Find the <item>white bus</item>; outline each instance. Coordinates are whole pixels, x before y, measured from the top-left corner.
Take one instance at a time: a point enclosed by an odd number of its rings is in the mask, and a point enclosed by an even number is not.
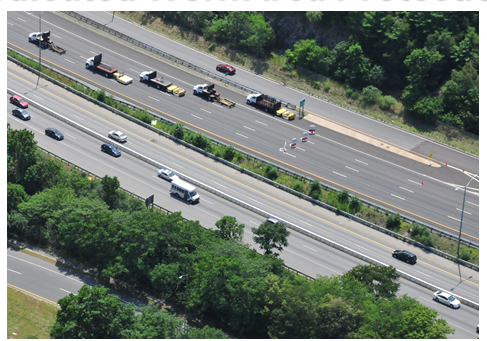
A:
[[[181,198],[186,200],[191,203],[195,203],[199,202],[200,198],[200,197],[196,192],[196,190],[194,186],[181,180],[182,179],[176,179],[171,182],[170,194],[178,195]]]

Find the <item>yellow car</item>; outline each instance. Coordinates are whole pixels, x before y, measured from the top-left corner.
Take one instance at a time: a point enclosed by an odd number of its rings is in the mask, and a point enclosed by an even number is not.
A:
[[[125,73],[119,73],[117,72],[113,74],[115,78],[118,82],[126,85],[132,83],[133,79],[130,77],[126,75],[123,74]]]
[[[287,110],[284,108],[282,108],[276,111],[276,115],[280,117],[282,117],[284,116],[282,115],[287,113]]]
[[[181,97],[185,95],[185,90],[177,87],[176,85],[172,85],[167,88],[167,92],[171,93],[178,96],[179,97]]]
[[[282,117],[285,119],[290,120],[294,120],[295,118],[295,113],[289,112],[285,112]]]

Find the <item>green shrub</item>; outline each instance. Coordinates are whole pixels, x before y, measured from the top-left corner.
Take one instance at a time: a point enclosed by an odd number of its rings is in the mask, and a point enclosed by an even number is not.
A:
[[[331,88],[331,86],[329,82],[327,81],[324,85],[324,89],[327,93]]]
[[[371,85],[367,86],[368,87],[363,88],[363,94],[366,99],[367,102],[372,103],[376,101],[381,95],[382,97],[382,92],[377,88]]]
[[[322,189],[321,185],[318,180],[315,180],[311,182],[309,186],[308,193],[309,196],[316,200],[320,200],[321,198],[322,193]]]
[[[354,89],[348,88],[346,90],[346,96],[349,97],[353,94],[354,91],[352,90]]]
[[[464,260],[465,261],[470,261],[471,257],[470,252],[468,250],[462,249],[461,248],[460,255],[460,259]]]
[[[350,200],[349,205],[350,210],[352,214],[353,214],[360,211],[362,203],[360,199],[356,196],[352,196]]]
[[[106,94],[104,89],[102,89],[98,90],[95,94],[95,99],[96,99],[101,102],[104,102],[105,100],[105,98]]]
[[[319,90],[321,86],[321,82],[318,81],[314,81],[313,84],[313,88]]]
[[[399,228],[401,223],[401,220],[400,215],[396,213],[396,214],[391,215],[387,216],[386,223],[386,228],[390,230],[395,230]]]
[[[220,150],[216,150],[214,154],[216,158],[217,157],[222,158],[222,154]]]
[[[278,176],[277,168],[273,167],[272,165],[268,164],[265,168],[265,175],[268,179],[273,180],[275,180]]]
[[[343,204],[348,203],[349,199],[349,194],[347,190],[341,190],[343,191],[339,191],[337,195],[339,202]]]
[[[210,52],[214,51],[215,48],[217,44],[215,43],[217,42],[213,42],[209,45],[208,49]]]
[[[179,139],[183,139],[185,134],[184,125],[183,123],[179,122],[180,123],[176,123],[174,127],[173,136]]]
[[[223,158],[228,161],[232,161],[235,155],[236,151],[234,147],[232,146],[226,146],[223,153]]]
[[[411,236],[414,240],[427,246],[434,247],[433,238],[430,232],[424,225],[420,225],[416,223],[413,223],[412,226]]]
[[[294,65],[291,63],[287,63],[283,65],[281,69],[286,71],[290,71],[294,70]]]
[[[358,94],[358,93],[354,91],[351,95],[351,98],[355,100],[357,99],[359,95]]]
[[[393,108],[397,105],[397,101],[393,96],[387,95],[382,98],[383,102],[383,109],[389,109]]]
[[[292,189],[298,192],[303,193],[303,182],[298,180],[297,182],[296,180],[292,186]]]

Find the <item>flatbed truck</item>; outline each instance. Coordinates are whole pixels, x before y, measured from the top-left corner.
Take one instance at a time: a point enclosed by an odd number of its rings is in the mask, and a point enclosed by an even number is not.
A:
[[[103,63],[102,62],[102,54],[100,54],[86,60],[85,65],[86,69],[90,69],[98,72],[105,75],[105,77],[110,78],[114,76],[114,73],[118,72],[117,71],[117,69]]]
[[[157,71],[143,71],[140,75],[140,81],[152,86],[156,87],[157,89],[165,91],[181,97],[185,95],[185,90],[175,85],[171,82],[164,82],[163,77],[157,78]]]
[[[275,113],[281,108],[281,101],[280,101],[275,98],[268,96],[267,95],[258,93],[259,94],[250,94],[247,98],[247,104],[252,105],[258,108],[265,110],[266,112]]]
[[[193,94],[204,98],[208,100],[209,101],[215,101],[220,103],[220,104],[228,106],[229,108],[234,107],[236,103],[220,96],[220,93],[216,92],[215,86],[212,82],[208,84],[199,84],[193,87]]]
[[[39,44],[41,48],[47,48],[51,50],[60,54],[62,54],[66,53],[66,50],[60,47],[55,45],[53,41],[50,38],[50,31],[45,31],[47,32],[35,32],[30,34],[28,38],[29,42],[33,43],[39,46]]]

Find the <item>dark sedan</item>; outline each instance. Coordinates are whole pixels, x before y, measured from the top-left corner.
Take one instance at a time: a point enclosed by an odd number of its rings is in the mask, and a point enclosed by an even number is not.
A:
[[[230,65],[226,64],[219,64],[218,66],[217,64],[216,70],[221,72],[231,74],[229,75],[234,75],[236,72],[235,68]]]
[[[121,156],[121,152],[119,149],[112,145],[108,143],[104,143],[101,147],[101,150],[106,153],[117,157]]]
[[[393,257],[407,262],[412,264],[415,263],[416,263],[417,259],[416,255],[408,251],[402,250],[395,250],[392,255]]]
[[[45,130],[45,134],[48,136],[58,140],[63,140],[64,138],[63,134],[56,129],[52,128],[46,128]]]
[[[30,120],[31,118],[30,114],[25,110],[20,108],[16,108],[12,110],[12,112],[14,116],[19,118],[23,120]]]

